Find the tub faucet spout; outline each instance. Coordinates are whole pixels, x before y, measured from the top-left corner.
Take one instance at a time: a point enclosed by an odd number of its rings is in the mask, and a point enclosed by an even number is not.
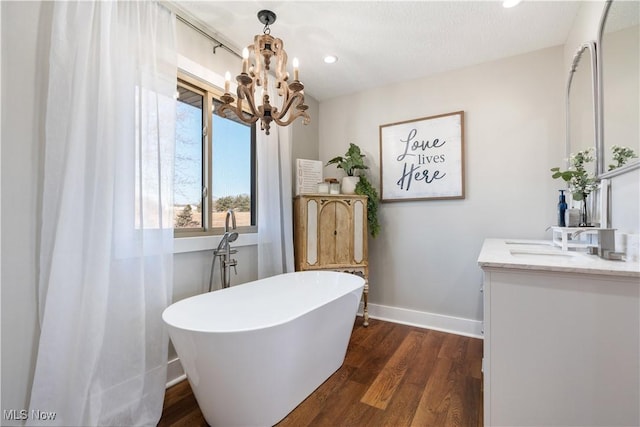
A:
[[[237,227],[236,226],[236,220],[235,213],[233,209],[229,209],[226,214],[225,223],[225,233],[230,231],[229,230],[229,225],[230,220],[231,218],[232,228],[234,231]]]

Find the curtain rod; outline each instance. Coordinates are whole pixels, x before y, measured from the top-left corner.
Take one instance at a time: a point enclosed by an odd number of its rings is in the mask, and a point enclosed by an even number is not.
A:
[[[216,44],[213,48],[213,53],[215,54],[217,49],[221,47],[230,53],[236,56],[242,60],[242,56],[227,46],[223,43],[216,39],[200,28],[192,23],[188,20],[177,13],[176,14],[177,19],[196,31],[210,40]]]

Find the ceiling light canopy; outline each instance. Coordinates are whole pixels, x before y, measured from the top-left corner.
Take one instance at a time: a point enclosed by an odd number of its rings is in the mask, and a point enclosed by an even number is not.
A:
[[[330,64],[336,63],[338,59],[337,56],[333,55],[326,55],[323,59],[325,63]]]
[[[229,92],[230,76],[228,72],[225,76],[225,94],[221,97],[222,105],[218,108],[218,112],[222,117],[226,117],[225,110],[231,110],[245,123],[251,124],[261,119],[261,129],[269,135],[271,121],[281,126],[286,126],[292,123],[297,117],[302,117],[304,125],[310,123],[310,118],[307,112],[308,106],[304,104],[304,86],[299,80],[299,66],[297,58],[293,58],[293,81],[289,82],[289,74],[286,70],[287,62],[287,55],[284,49],[282,39],[271,37],[269,25],[275,22],[276,14],[268,10],[261,10],[258,14],[259,21],[264,24],[263,34],[254,36],[254,43],[243,49],[242,72],[235,78],[238,84],[237,91],[237,102],[233,106],[235,99]],[[282,102],[280,110],[276,105],[271,105],[268,82],[272,65],[275,71],[275,85],[277,93],[272,95],[281,97]],[[256,93],[258,86],[262,89],[256,101]],[[248,66],[252,55],[254,63]],[[245,112],[244,101],[250,113]],[[275,58],[275,64],[270,63]]]

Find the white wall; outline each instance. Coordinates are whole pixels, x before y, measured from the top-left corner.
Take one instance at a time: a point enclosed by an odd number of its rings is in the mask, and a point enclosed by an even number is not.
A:
[[[485,237],[548,238],[545,229],[556,222],[557,188],[563,187],[551,178],[550,167],[559,166],[564,154],[563,50],[560,46],[434,76],[375,89],[322,102],[320,106],[320,159],[324,161],[345,152],[349,142],[357,143],[366,154],[374,184],[379,188],[379,125],[463,110],[465,114],[466,198],[462,200],[381,203],[380,214],[382,230],[379,237],[369,240],[370,266],[370,303],[474,320],[482,319],[480,287],[482,274],[475,261]],[[325,168],[325,176],[340,176],[341,172],[331,167]]]
[[[2,149],[1,179],[2,185],[2,255],[1,300],[2,346],[1,397],[2,409],[25,409],[28,402],[36,357],[39,332],[37,316],[37,281],[39,232],[44,131],[44,108],[47,90],[48,74],[48,51],[52,3],[28,2],[0,2],[2,18],[1,38],[2,42],[2,117],[1,121]],[[3,419],[1,425],[18,425],[18,422]]]

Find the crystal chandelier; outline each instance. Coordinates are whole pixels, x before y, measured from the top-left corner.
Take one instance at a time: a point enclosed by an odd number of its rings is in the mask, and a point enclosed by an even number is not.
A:
[[[229,93],[230,79],[229,71],[225,76],[225,94],[221,97],[222,105],[218,108],[218,112],[222,117],[226,117],[225,110],[231,110],[245,123],[252,124],[261,119],[261,129],[269,135],[271,121],[281,126],[286,126],[292,123],[297,117],[302,117],[305,125],[311,121],[307,112],[308,106],[304,104],[304,86],[298,79],[299,72],[297,58],[293,59],[293,81],[289,83],[289,74],[286,70],[287,62],[287,55],[284,49],[282,39],[271,37],[269,25],[275,23],[276,15],[270,10],[261,10],[258,14],[259,21],[264,24],[263,35],[255,35],[253,44],[243,49],[242,60],[242,72],[235,78],[238,84],[237,91],[237,102],[233,105],[235,98]],[[275,85],[278,96],[282,97],[282,105],[280,110],[276,105],[271,105],[268,89],[268,80],[270,76],[272,57],[275,57]],[[249,66],[250,52],[253,52],[255,63]],[[260,106],[256,99],[256,89],[261,87],[257,99],[262,101]],[[250,114],[245,112],[244,102]]]

